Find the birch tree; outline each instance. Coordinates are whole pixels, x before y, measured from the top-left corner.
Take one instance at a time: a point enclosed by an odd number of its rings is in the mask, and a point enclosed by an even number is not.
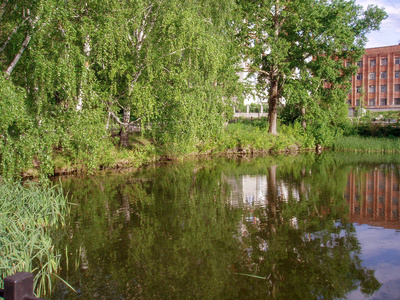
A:
[[[151,135],[165,147],[168,152],[190,152],[195,151],[193,147],[212,137],[216,137],[226,121],[227,111],[231,111],[230,100],[236,90],[238,82],[234,67],[238,57],[237,48],[232,40],[233,34],[232,22],[236,6],[233,1],[224,1],[192,0],[183,2],[179,1],[171,1],[169,9],[164,12],[162,21],[156,27],[157,32],[161,32],[162,36],[153,36],[152,44],[157,46],[151,51],[151,59],[154,63],[148,74],[153,86],[154,104]]]

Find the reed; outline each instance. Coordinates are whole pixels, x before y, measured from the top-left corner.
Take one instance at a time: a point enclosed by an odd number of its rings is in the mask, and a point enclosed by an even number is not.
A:
[[[67,201],[60,187],[42,187],[38,184],[30,183],[23,185],[20,183],[5,181],[0,182],[0,247],[2,252],[0,256],[0,277],[2,278],[21,271],[31,272],[35,274],[34,284],[37,295],[42,295],[51,290],[52,282],[52,278],[58,277],[56,273],[59,267],[60,257],[55,248],[50,232],[50,230],[65,225],[64,217],[68,209]]]
[[[400,153],[400,138],[384,138],[372,137],[350,136],[345,136],[347,137],[342,137],[336,140],[334,144],[334,150],[357,152],[378,153]]]

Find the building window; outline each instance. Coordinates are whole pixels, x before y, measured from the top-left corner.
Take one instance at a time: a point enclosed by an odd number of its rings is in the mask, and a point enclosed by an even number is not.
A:
[[[387,91],[387,85],[381,85],[381,91],[382,93],[386,93]]]
[[[351,104],[351,100],[348,100],[347,103],[350,107]]]
[[[395,71],[395,78],[400,78],[400,71]]]
[[[400,57],[395,57],[395,64],[398,65],[400,64]]]
[[[363,78],[362,73],[357,73],[356,78],[358,80],[362,80]]]
[[[386,66],[388,61],[387,62],[387,58],[382,58],[381,60],[381,64],[382,66]]]
[[[370,99],[369,102],[369,106],[375,106],[375,99]]]
[[[383,72],[381,72],[381,79],[387,79],[387,72],[385,71]]]
[[[371,85],[370,87],[369,85],[369,93],[375,93],[375,85]]]
[[[360,106],[360,100],[358,98],[356,101],[356,106]]]
[[[361,60],[357,62],[357,66],[361,68],[362,66],[363,68],[363,61]],[[399,57],[399,59],[400,59],[400,58]]]
[[[369,79],[373,80],[376,79],[376,75],[375,72],[371,72],[370,74],[369,72]]]
[[[374,59],[372,60],[370,60],[370,66],[372,67],[376,66],[376,60]]]
[[[400,105],[400,98],[395,98],[394,101],[395,106],[396,105]]]
[[[362,87],[361,86],[357,86],[356,89],[356,93],[361,93],[362,91]]]
[[[400,84],[395,84],[394,86],[394,90],[395,92],[399,92],[400,90]]]
[[[382,106],[386,106],[387,104],[387,99],[386,98],[382,98],[381,100],[380,98],[380,105]]]

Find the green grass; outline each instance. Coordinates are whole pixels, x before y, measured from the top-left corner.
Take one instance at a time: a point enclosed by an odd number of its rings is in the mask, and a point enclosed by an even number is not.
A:
[[[350,136],[342,137],[335,141],[334,146],[335,150],[356,152],[379,153],[400,153],[400,138],[382,138],[372,137]]]
[[[59,227],[64,225],[64,217],[68,210],[68,206],[66,198],[60,188],[45,188],[33,183],[29,183],[24,186],[17,182],[0,181],[0,243],[1,247],[0,264],[0,277],[3,279],[5,277],[21,271],[31,272],[35,274],[34,282],[35,286],[35,290],[38,295],[42,295],[51,289],[52,280],[57,276],[56,272],[58,272],[60,256],[55,249],[52,238],[50,234],[50,229]]]
[[[266,120],[259,120],[251,121],[245,120],[240,122],[229,124],[222,136],[217,141],[216,151],[225,151],[239,149],[250,151],[281,151],[295,147],[295,148],[308,149],[314,147],[314,139],[310,136],[301,128],[300,124],[286,126],[280,124],[278,128],[278,135],[275,136],[268,133],[268,125]]]

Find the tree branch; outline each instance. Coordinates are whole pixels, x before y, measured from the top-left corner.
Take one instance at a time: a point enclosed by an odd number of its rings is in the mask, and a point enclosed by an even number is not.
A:
[[[19,61],[23,53],[27,47],[31,39],[31,37],[30,33],[28,33],[25,38],[24,42],[23,42],[19,51],[16,55],[8,68],[7,68],[6,73],[9,77],[10,76],[13,70]]]
[[[128,126],[134,124],[142,119],[143,118],[139,118],[134,121],[126,123],[122,122],[118,116],[112,111],[110,109],[109,113],[110,117],[111,115],[117,123],[122,126]]]
[[[20,49],[9,66],[6,71],[7,76],[10,76],[15,67],[19,61],[23,53],[28,46],[29,43],[32,37],[32,35],[28,32],[22,44]],[[36,24],[40,18],[38,16],[32,21],[30,17],[29,16],[30,14],[28,9],[28,17],[25,18],[29,19],[29,23],[31,24],[31,28],[34,29]]]
[[[8,44],[12,37],[25,22],[28,18],[24,18],[22,22],[13,29],[7,39],[4,43],[2,47],[0,48],[0,52],[3,52],[6,47]]]
[[[120,118],[116,115],[115,114],[114,112],[110,110],[109,113],[114,119],[118,124],[124,126],[128,124],[126,124],[122,122],[121,122]]]

